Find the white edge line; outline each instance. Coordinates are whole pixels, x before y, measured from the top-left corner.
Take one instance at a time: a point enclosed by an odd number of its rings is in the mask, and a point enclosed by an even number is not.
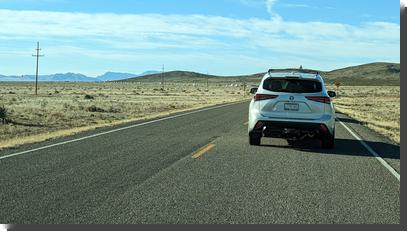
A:
[[[390,173],[396,177],[399,182],[400,180],[400,174],[393,168],[382,158],[381,159],[380,155],[376,152],[365,142],[356,134],[347,126],[339,119],[338,118],[339,123],[355,138],[370,152],[370,154],[374,156],[386,169],[390,171]]]
[[[11,154],[3,156],[0,157],[0,161],[1,160],[21,155],[33,152],[50,148],[63,145],[92,138],[97,137],[104,135],[121,131],[150,124],[158,122],[172,119],[180,117],[197,113],[215,109],[221,108],[238,104],[245,102],[243,101],[239,102],[231,103],[228,104],[217,106],[185,113],[177,115],[167,117],[142,123],[133,125],[112,130],[87,136],[75,139],[62,142],[49,145],[29,150],[21,152]]]

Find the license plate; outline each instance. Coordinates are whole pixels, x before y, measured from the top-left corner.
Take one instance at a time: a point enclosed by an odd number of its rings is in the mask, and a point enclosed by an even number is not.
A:
[[[287,103],[284,105],[284,109],[287,111],[299,111],[299,104],[291,103]]]

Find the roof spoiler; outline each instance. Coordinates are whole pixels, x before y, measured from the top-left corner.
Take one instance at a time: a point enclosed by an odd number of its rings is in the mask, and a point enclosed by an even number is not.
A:
[[[288,72],[286,71],[293,72],[297,72],[301,73],[312,74],[319,75],[320,73],[319,71],[303,69],[296,69],[290,68],[292,69],[269,69],[268,74],[271,75],[271,73],[276,72]]]

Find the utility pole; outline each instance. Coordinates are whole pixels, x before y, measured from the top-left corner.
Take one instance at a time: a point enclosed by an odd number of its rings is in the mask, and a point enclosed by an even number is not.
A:
[[[246,87],[247,85],[246,80],[243,80],[243,96],[246,96]]]
[[[165,68],[164,63],[162,67],[161,81],[162,91],[166,90],[165,89],[165,87],[164,78]]]
[[[208,91],[209,89],[209,74],[207,71],[206,80],[206,84],[207,86],[206,87]]]
[[[39,65],[39,58],[44,56],[45,55],[40,55],[40,49],[41,51],[40,46],[38,41],[37,44],[36,54],[31,56],[36,57],[36,76],[35,91],[35,95],[39,94],[38,93],[38,81]]]

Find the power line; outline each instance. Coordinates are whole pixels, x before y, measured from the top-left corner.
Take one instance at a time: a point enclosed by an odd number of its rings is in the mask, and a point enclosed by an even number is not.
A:
[[[44,56],[45,55],[40,55],[39,52],[41,51],[40,46],[38,41],[37,43],[37,47],[35,56],[34,54],[31,56],[36,57],[36,76],[35,91],[35,95],[39,94],[38,93],[38,81],[39,65],[39,58]]]

